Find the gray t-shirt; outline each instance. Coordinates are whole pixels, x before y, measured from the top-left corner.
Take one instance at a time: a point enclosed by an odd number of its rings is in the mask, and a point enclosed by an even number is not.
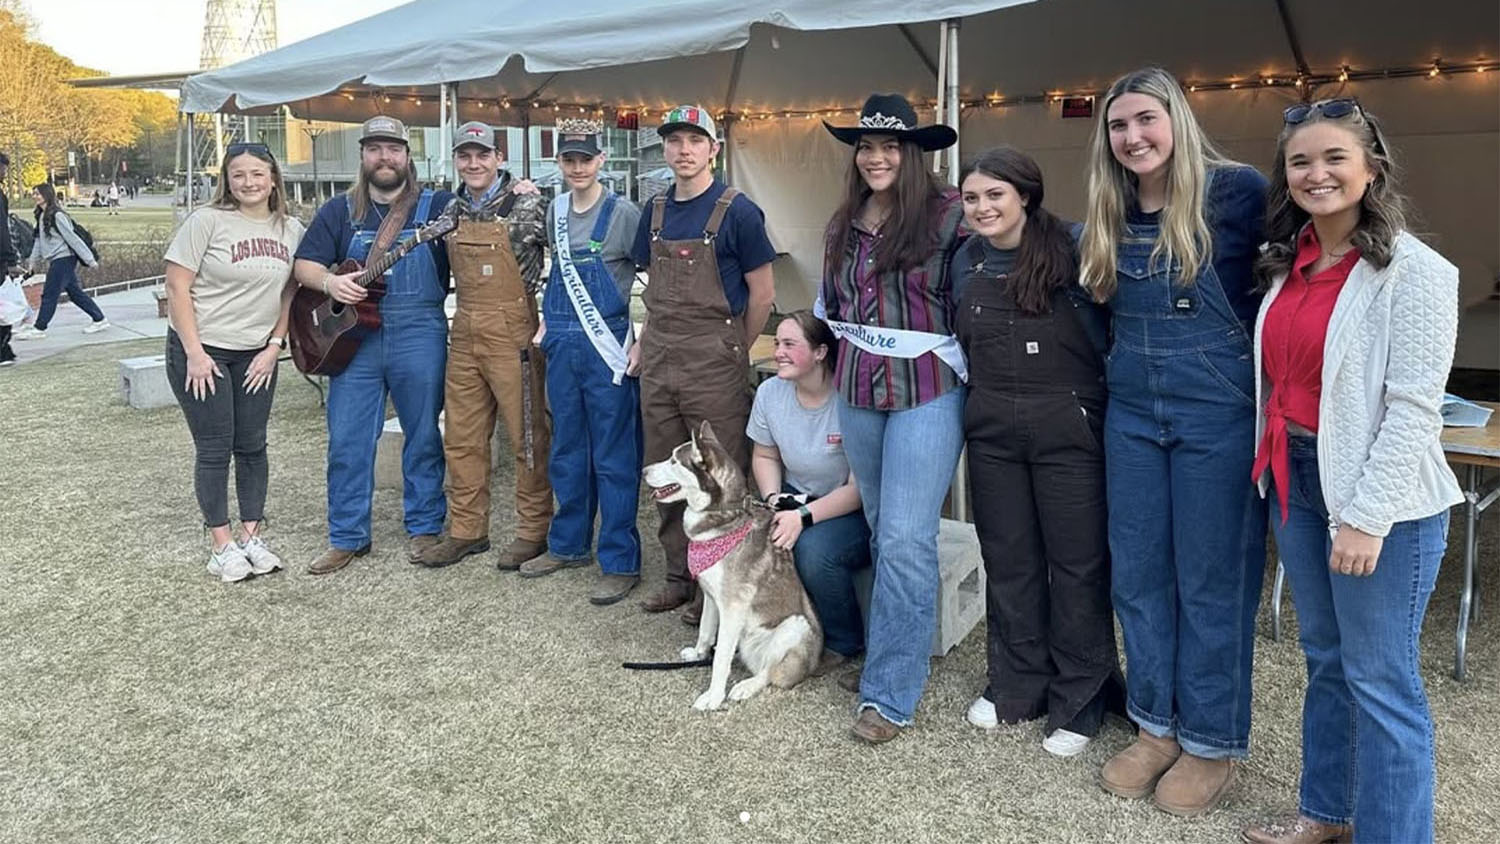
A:
[[[808,409],[798,401],[795,383],[774,376],[762,383],[757,390],[745,433],[757,444],[778,448],[783,465],[786,482],[800,492],[818,496],[826,495],[848,480],[850,469],[844,450],[841,430],[832,393],[820,408]]]
[[[641,214],[640,209],[630,201],[622,197],[616,203],[601,249],[601,257],[614,278],[622,301],[628,302],[635,277],[635,263],[630,253]],[[604,194],[587,212],[579,213],[571,207],[571,193],[564,193],[552,201],[569,203],[569,248],[575,259],[587,252],[590,237],[605,202]],[[552,226],[552,212],[549,207],[546,223],[549,248],[555,248]]]

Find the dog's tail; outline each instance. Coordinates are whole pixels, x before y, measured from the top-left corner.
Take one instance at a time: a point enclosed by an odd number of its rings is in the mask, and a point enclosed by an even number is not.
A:
[[[640,670],[663,671],[711,666],[713,662],[712,656],[701,659],[688,661],[656,662],[622,662],[622,668],[629,670]]]

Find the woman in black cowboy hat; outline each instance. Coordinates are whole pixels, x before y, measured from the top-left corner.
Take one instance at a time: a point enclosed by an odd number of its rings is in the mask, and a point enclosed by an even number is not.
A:
[[[828,225],[820,300],[832,329],[840,336],[835,376],[845,452],[858,484],[877,566],[868,622],[867,656],[859,687],[859,713],[852,730],[857,738],[874,744],[890,740],[911,722],[926,681],[939,584],[937,541],[941,508],[963,444],[962,420],[966,367],[952,331],[954,306],[948,274],[949,261],[959,241],[962,210],[957,190],[937,180],[924,161],[924,153],[954,145],[957,132],[945,125],[919,126],[915,111],[903,96],[876,94],[867,99],[856,127],[826,126],[837,139],[853,147],[844,199]]]

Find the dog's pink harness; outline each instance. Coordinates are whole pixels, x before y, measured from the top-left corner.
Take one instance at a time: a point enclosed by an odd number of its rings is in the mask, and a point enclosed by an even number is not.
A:
[[[738,544],[744,540],[754,525],[754,519],[747,519],[742,527],[730,533],[704,541],[688,540],[688,568],[691,575],[695,580],[729,554]]]

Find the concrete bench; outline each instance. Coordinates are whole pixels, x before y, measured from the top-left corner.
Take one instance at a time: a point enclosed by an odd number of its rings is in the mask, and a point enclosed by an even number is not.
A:
[[[119,387],[121,398],[132,407],[138,409],[147,409],[176,405],[176,399],[167,378],[164,355],[150,356],[119,360]]]
[[[933,656],[944,656],[985,619],[985,577],[978,539],[973,524],[943,518],[938,537],[938,555],[941,581],[937,601],[937,626],[934,632],[931,652]],[[870,601],[874,578],[873,567],[856,573],[854,583],[857,598],[868,627]]]

